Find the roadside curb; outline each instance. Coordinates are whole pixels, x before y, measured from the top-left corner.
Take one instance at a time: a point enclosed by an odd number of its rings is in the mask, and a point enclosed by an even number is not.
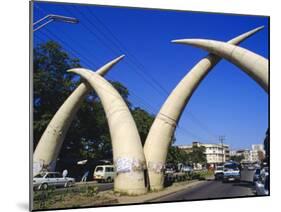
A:
[[[207,181],[208,180],[197,180],[193,181],[183,187],[180,188],[176,190],[170,192],[166,194],[160,195],[154,198],[144,201],[144,203],[147,203],[158,199],[161,198],[171,195],[186,189],[190,187],[192,187]]]
[[[175,185],[175,187],[167,187],[167,188],[163,190],[158,192],[154,192],[148,193],[142,196],[136,196],[134,197],[130,196],[126,196],[118,198],[119,205],[120,204],[124,204],[138,202],[145,203],[150,202],[169,195],[176,193],[180,191],[204,182],[207,182],[205,181],[194,180],[182,185]]]

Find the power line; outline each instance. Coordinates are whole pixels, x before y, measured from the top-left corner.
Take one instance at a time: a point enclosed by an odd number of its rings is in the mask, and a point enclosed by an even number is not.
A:
[[[111,38],[110,39],[106,33],[105,33],[85,15],[82,11],[75,7],[75,11],[79,13],[92,27],[92,28],[90,28],[83,23],[82,24],[87,30],[110,50],[116,53],[116,52],[120,54],[120,52],[125,53],[128,59],[124,62],[134,70],[135,70],[138,75],[149,85],[153,88],[159,93],[164,92],[160,90],[159,89],[159,83],[153,79],[153,77],[147,73],[143,72],[143,71],[131,58],[131,53],[125,50],[120,48]],[[106,42],[102,40],[106,37],[106,41],[109,41],[116,48],[113,48]],[[92,29],[93,27],[97,31],[93,31]],[[166,94],[168,93],[164,91],[165,95]],[[70,14],[74,15],[74,12]],[[98,34],[100,32],[101,36]],[[153,83],[149,82],[151,81],[155,83]]]
[[[135,100],[138,104],[143,105],[144,105],[147,111],[148,110],[151,114],[155,114],[155,108],[142,98],[135,94],[132,93],[130,94],[138,99]],[[178,125],[179,126],[177,126],[180,131],[177,132],[179,132],[189,136],[193,138],[194,139],[200,140],[198,136],[194,134],[182,127]],[[113,94],[109,91],[98,85],[101,88],[106,92],[111,95],[115,96],[115,94]],[[52,39],[49,35],[42,32],[39,32],[46,35],[49,39]],[[46,30],[47,31],[51,34],[53,35],[55,34],[50,33],[50,31]],[[75,52],[73,55],[72,55],[76,57]],[[115,79],[113,79],[116,81],[119,81]],[[40,37],[39,39],[41,39],[43,41]]]
[[[67,43],[61,40],[60,38],[50,31],[46,29],[45,29],[46,31],[62,43],[70,48],[71,50],[75,52],[76,53],[73,53],[70,51],[75,57],[77,56],[82,59],[86,60],[87,64],[90,66],[92,66],[92,62],[88,60],[88,59],[84,57],[76,51],[70,47]],[[52,39],[47,33],[39,32],[41,33],[48,37],[48,38],[52,40]],[[137,98],[137,99],[141,99],[140,97],[135,94],[131,93],[132,95],[133,96]],[[137,102],[138,104],[143,105],[139,102],[145,102],[143,98],[142,101],[137,100]],[[147,106],[148,105],[149,105],[146,101],[146,106],[147,108],[151,108],[151,106]],[[115,79],[113,79],[116,81],[119,81]],[[148,110],[151,112],[151,109]],[[154,111],[151,113],[155,113]],[[95,64],[94,66],[96,66]]]
[[[117,46],[119,45],[120,46],[116,48],[120,48],[123,49],[126,54],[127,55],[131,57],[135,61],[135,65],[136,64],[143,69],[145,69],[145,66],[137,60],[137,59],[131,52],[130,54],[128,50],[122,43],[107,26],[93,13],[94,12],[87,7],[86,8],[91,15],[97,20],[97,23],[101,23],[100,24],[115,41],[114,45]],[[193,113],[189,112],[192,120],[193,122],[197,122],[197,125],[201,127],[206,132],[213,137],[217,137],[209,130],[209,128],[205,126],[197,119]],[[159,83],[150,75],[151,80],[166,94],[169,95],[168,91]],[[97,27],[94,27],[103,34],[103,36],[107,37],[107,33],[103,33],[102,30],[98,30]],[[93,23],[92,22],[90,23],[94,26],[97,26]],[[116,43],[118,44],[115,44]]]
[[[144,65],[130,52],[132,51],[129,51],[115,35],[92,11],[87,7],[87,9],[92,16],[93,17],[94,17],[97,21],[112,37],[115,41],[121,50],[122,48],[126,54],[129,55],[134,62],[138,66],[143,70],[144,69],[146,69]],[[166,94],[169,92],[159,83],[158,82],[152,75],[148,74],[153,82]],[[106,32],[105,34],[104,32],[103,34],[107,36]],[[146,72],[146,74],[148,73],[150,72]]]
[[[122,51],[121,47],[125,53],[129,56],[129,61],[134,65],[139,68],[141,72],[137,72],[142,75],[143,69],[145,68],[144,65],[139,62],[133,54],[129,53],[129,52],[120,41],[112,32],[111,30],[106,27],[98,17],[87,8],[90,12],[91,14],[103,27],[112,36],[115,41],[116,42],[112,42],[112,39],[107,39],[120,51]],[[98,36],[97,37],[97,33],[93,32],[91,28],[90,28],[85,24],[81,21],[82,26],[85,28],[92,34],[109,49],[114,52],[118,52],[110,47],[107,43],[103,41],[102,37]],[[156,84],[165,94],[168,94],[167,90],[163,87],[151,76],[150,78],[154,83],[155,84],[151,84],[147,79],[142,77],[149,85],[155,88]],[[84,17],[97,31],[98,32],[102,34],[103,36],[108,38],[107,34],[102,31],[102,30],[97,29],[96,25],[89,19],[80,11],[80,15]],[[60,39],[54,34],[48,30],[45,31],[47,31],[54,37],[74,52],[75,52],[76,55],[80,55],[77,51],[72,48],[65,42]],[[92,66],[93,62],[84,57],[80,56],[80,58],[82,58],[86,61],[88,65]],[[178,125],[178,128],[183,131],[188,132],[186,133],[191,134],[189,131]],[[149,110],[150,112],[152,107],[154,112],[154,109],[151,105],[146,102],[145,105],[150,108]],[[202,123],[201,126],[199,121],[196,122],[202,129],[206,129],[206,127],[202,127]],[[137,99],[141,99],[140,97],[135,94],[132,93],[133,96],[137,97]],[[63,8],[65,9],[73,15],[73,13],[65,7]],[[36,5],[35,6],[42,11],[44,11]],[[193,117],[193,121],[194,123],[194,119],[196,120],[194,115],[192,115]],[[143,104],[144,100],[144,99],[140,100]],[[97,64],[93,66],[97,67]],[[194,134],[191,136],[195,137]],[[158,89],[157,87],[157,91],[159,91]],[[78,11],[79,13],[79,10],[75,10]],[[130,65],[129,62],[128,65]]]

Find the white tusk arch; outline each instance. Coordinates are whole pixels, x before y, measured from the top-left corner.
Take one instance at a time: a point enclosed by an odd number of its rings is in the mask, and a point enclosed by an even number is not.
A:
[[[116,89],[107,81],[102,77],[97,74],[86,69],[76,68],[68,71],[78,74],[88,81],[91,86],[96,92],[100,99],[106,114],[110,132],[113,150],[113,157],[117,175],[114,180],[114,190],[120,192],[124,192],[131,195],[142,194],[146,192],[147,188],[145,184],[144,170],[146,166],[145,159],[141,142],[136,125],[128,107],[123,99]]]
[[[209,72],[222,58],[212,54],[210,54],[198,62],[185,76],[178,84],[171,93],[162,106],[151,127],[144,146],[144,152],[147,163],[150,186],[151,190],[159,190],[163,188],[164,177],[163,170],[165,165],[168,149],[177,124],[183,111],[192,95],[201,82]],[[238,44],[264,27],[262,26],[247,32],[229,41],[229,43]]]
[[[226,59],[240,68],[247,74],[251,77],[268,93],[268,60],[261,56],[248,50],[238,46],[219,41],[203,39],[185,39],[181,40],[175,40],[171,42],[190,45],[201,48],[210,52]]]
[[[34,152],[33,157],[33,176],[42,170],[43,167],[51,171],[55,170],[55,164],[65,137],[70,125],[74,118],[76,113],[80,107],[84,99],[88,93],[92,89],[88,84],[83,82],[79,85],[65,101],[53,117],[42,135]],[[96,71],[97,74],[104,75],[116,64],[125,56],[123,55],[109,62]]]

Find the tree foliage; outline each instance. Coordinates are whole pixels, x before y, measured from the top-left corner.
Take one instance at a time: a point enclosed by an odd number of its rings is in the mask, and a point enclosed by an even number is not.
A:
[[[232,155],[234,156],[230,156],[230,160],[232,160],[239,163],[244,159],[245,159],[244,155]]]
[[[170,146],[168,150],[167,161],[167,163],[176,165],[177,164],[179,163],[188,164],[190,159],[189,156],[189,154],[185,152],[186,151],[180,149],[179,147],[175,146]]]
[[[203,146],[194,146],[192,147],[192,151],[193,152],[189,153],[190,161],[193,161],[191,162],[196,164],[198,163],[202,164],[206,164],[207,161],[205,153],[205,147]]]
[[[40,138],[54,114],[80,82],[80,78],[73,74],[65,72],[69,68],[80,67],[79,60],[75,58],[71,58],[61,47],[57,42],[50,41],[46,43],[38,45],[34,50],[33,94],[33,112],[34,150]],[[85,99],[71,125],[66,136],[59,156],[60,160],[57,162],[64,161],[75,161],[87,159],[97,160],[104,159],[112,159],[112,149],[110,136],[106,117],[101,102],[93,90]],[[136,124],[139,130],[143,144],[154,117],[141,108],[133,108],[128,99],[129,93],[127,88],[119,82],[110,81],[121,95],[131,110],[133,115],[136,120]]]
[[[137,126],[138,131],[143,145],[144,145],[145,141],[146,138],[152,124],[154,119],[154,116],[150,114],[146,111],[138,107],[137,107],[133,109],[132,112],[133,117]]]
[[[168,150],[167,161],[167,163],[176,164],[181,163],[190,165],[199,163],[201,164],[205,164],[207,161],[205,153],[205,147],[203,146],[197,147],[199,146],[193,146],[191,151],[188,154],[186,151],[179,148],[171,145]]]
[[[66,52],[62,51],[60,46],[56,43],[51,41],[41,45],[34,49],[34,59],[33,63],[34,67],[33,78],[33,92],[34,128],[34,146],[36,146],[38,141],[46,127],[53,115],[70,93],[75,85],[71,80],[74,75],[68,74],[65,72],[67,69],[80,66],[78,60],[70,58],[69,57]]]

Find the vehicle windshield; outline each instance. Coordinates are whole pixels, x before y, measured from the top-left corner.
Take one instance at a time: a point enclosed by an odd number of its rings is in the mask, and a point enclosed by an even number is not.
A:
[[[42,173],[35,175],[34,178],[43,178],[45,175],[45,173]]]
[[[97,167],[96,170],[96,172],[102,172],[103,171],[103,167]]]
[[[224,165],[225,170],[226,169],[230,169],[237,170],[238,169],[238,165],[236,164],[228,164]]]
[[[216,167],[216,170],[223,170],[223,167]]]

